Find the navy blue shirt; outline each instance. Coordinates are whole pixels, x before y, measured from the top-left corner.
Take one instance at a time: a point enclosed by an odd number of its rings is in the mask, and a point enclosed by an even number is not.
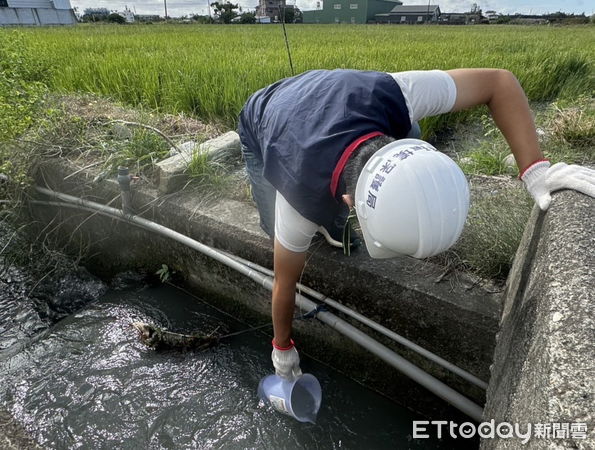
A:
[[[347,147],[359,138],[377,132],[399,139],[407,135],[411,127],[409,116],[404,97],[396,81],[388,73],[339,69],[335,70],[314,70],[281,80],[258,91],[249,98],[239,116],[239,132],[242,143],[262,158],[265,177],[302,216],[319,225],[330,227],[344,205],[340,198],[346,188],[341,184],[333,194],[330,187],[334,170]]]

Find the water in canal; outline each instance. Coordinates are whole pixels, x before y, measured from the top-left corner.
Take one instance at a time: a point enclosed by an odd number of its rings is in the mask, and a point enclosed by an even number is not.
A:
[[[201,449],[221,448],[228,449],[431,449],[448,447],[436,441],[411,439],[413,414],[378,394],[357,384],[330,368],[302,355],[302,370],[316,375],[323,388],[323,401],[316,425],[304,424],[274,412],[257,398],[256,389],[260,378],[272,372],[269,335],[256,332],[235,336],[206,351],[197,352],[155,351],[142,345],[130,323],[134,321],[149,321],[178,332],[209,331],[220,326],[219,332],[230,333],[246,326],[171,286],[151,287],[139,282],[115,283],[108,291],[102,283],[90,277],[58,283],[52,298],[26,296],[17,270],[4,270],[0,278],[0,403],[44,448]],[[56,308],[65,301],[78,310],[69,314]]]

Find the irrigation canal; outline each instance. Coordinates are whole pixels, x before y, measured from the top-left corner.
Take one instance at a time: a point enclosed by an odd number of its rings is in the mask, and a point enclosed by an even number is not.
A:
[[[36,286],[24,269],[6,265],[0,269],[0,403],[42,448],[210,448],[331,449],[435,449],[452,447],[436,440],[412,440],[412,421],[420,418],[376,393],[363,387],[330,368],[303,355],[302,369],[318,376],[323,388],[323,403],[316,425],[300,423],[274,412],[256,397],[258,380],[272,371],[270,359],[270,337],[267,333],[254,332],[233,337],[206,351],[157,352],[143,345],[130,323],[134,321],[148,321],[178,332],[210,331],[218,327],[220,332],[228,333],[243,329],[247,326],[226,316],[207,305],[171,286],[150,287],[138,276],[125,274],[106,284],[81,270],[49,278]]]

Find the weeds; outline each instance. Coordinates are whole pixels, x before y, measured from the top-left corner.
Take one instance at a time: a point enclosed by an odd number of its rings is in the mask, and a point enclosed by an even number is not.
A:
[[[122,140],[114,140],[104,156],[108,161],[108,167],[111,173],[115,172],[119,166],[129,167],[132,173],[151,175],[156,163],[168,156],[169,147],[165,141],[159,136],[149,130],[139,129],[131,132],[130,138]]]
[[[187,172],[191,179],[200,186],[212,192],[226,190],[231,181],[229,174],[229,167],[222,162],[217,160],[215,155],[207,150],[205,150],[198,146],[193,153],[192,157],[188,165]]]
[[[515,253],[520,241],[533,204],[532,198],[522,189],[516,188],[508,188],[496,194],[483,197],[476,200],[471,204],[464,231],[460,239],[454,247],[438,258],[444,261],[458,261],[459,268],[471,271],[485,278],[498,279],[505,279],[512,265]]]
[[[25,146],[14,140],[31,127],[40,116],[46,87],[42,81],[46,67],[40,58],[36,58],[35,52],[40,50],[39,46],[32,48],[26,44],[23,33],[12,31],[5,34],[0,41],[0,174],[4,174],[5,181],[0,185],[0,198],[17,202],[20,196],[20,192],[28,186],[30,170],[39,156]]]
[[[463,171],[468,174],[499,175],[512,175],[516,173],[516,168],[512,167],[505,162],[505,158],[510,154],[510,150],[501,142],[497,141],[495,142],[483,142],[478,145],[477,149],[471,151],[461,158],[458,162]]]
[[[553,142],[566,144],[571,147],[585,154],[585,158],[590,159],[595,159],[594,155],[595,147],[595,100],[584,96],[579,98],[572,104],[567,106],[566,102],[554,102],[547,125],[547,129],[551,132]]]
[[[44,82],[49,72],[49,66],[44,62],[47,57],[47,51],[40,43],[29,44],[21,32],[12,30],[1,35],[0,42],[0,143],[8,141],[20,135],[35,122],[47,88]],[[0,173],[3,169],[0,165]]]

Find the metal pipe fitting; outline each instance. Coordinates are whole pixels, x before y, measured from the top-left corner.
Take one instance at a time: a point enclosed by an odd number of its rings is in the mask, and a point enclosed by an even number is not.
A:
[[[133,215],[134,213],[132,206],[131,183],[132,177],[129,173],[129,168],[120,166],[118,170],[117,180],[119,184],[121,193],[122,212],[127,215]]]

